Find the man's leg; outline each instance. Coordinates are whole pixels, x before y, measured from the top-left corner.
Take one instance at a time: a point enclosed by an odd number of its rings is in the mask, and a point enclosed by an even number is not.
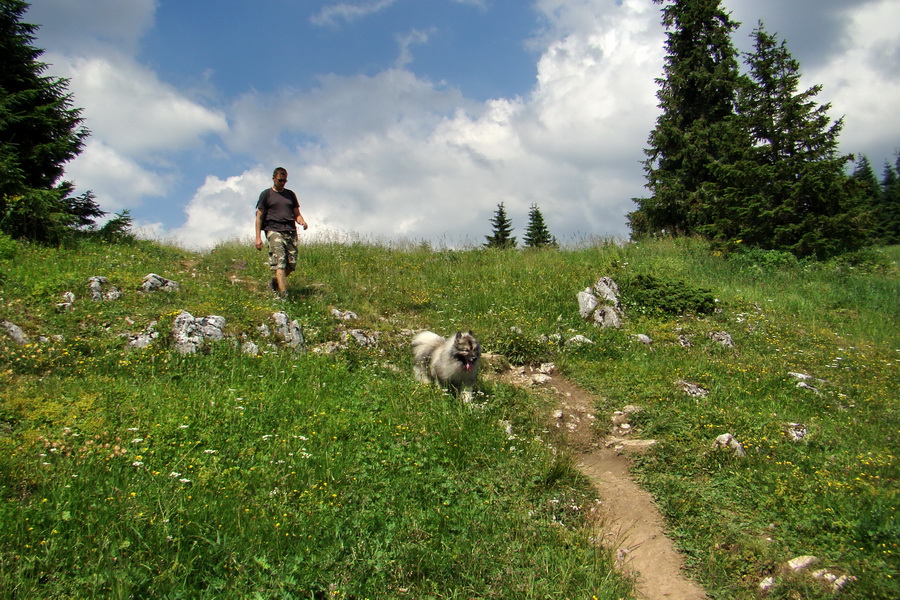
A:
[[[286,282],[289,268],[288,259],[288,253],[289,237],[282,233],[278,232],[270,232],[266,234],[269,245],[269,253],[270,257],[269,262],[273,272],[273,277],[274,291],[283,298],[286,297],[287,284]]]
[[[282,295],[286,294],[287,288],[287,273],[285,269],[275,269],[275,279],[278,293]]]

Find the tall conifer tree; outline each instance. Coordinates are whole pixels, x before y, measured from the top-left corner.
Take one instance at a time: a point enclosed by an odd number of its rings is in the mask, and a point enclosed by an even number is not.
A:
[[[57,242],[74,228],[90,224],[103,214],[90,194],[71,199],[72,184],[59,181],[63,174],[63,165],[79,153],[89,132],[81,126],[80,109],[73,108],[67,80],[42,75],[48,66],[38,60],[43,51],[32,46],[36,26],[20,22],[29,5],[21,0],[0,0],[0,146],[0,229],[9,235],[41,241]]]
[[[720,192],[714,164],[732,161],[745,139],[733,124],[735,98],[739,77],[737,54],[730,37],[738,25],[722,8],[720,0],[673,0],[662,8],[662,23],[668,29],[664,76],[657,80],[660,88],[657,94],[662,111],[650,136],[644,164],[651,198],[634,199],[639,207],[628,216],[632,233],[638,236],[660,232],[693,234],[704,223]],[[664,4],[666,0],[653,0],[658,4]]]
[[[785,44],[766,32],[761,23],[753,33],[754,50],[745,57],[750,72],[743,80],[738,103],[741,128],[751,136],[752,142],[740,160],[716,165],[718,180],[728,182],[717,211],[701,231],[709,237],[728,243],[736,242],[792,252],[798,255],[824,258],[862,246],[871,241],[871,232],[868,228],[869,209],[859,186],[846,175],[845,169],[852,156],[838,154],[837,149],[842,120],[832,122],[828,114],[829,104],[817,105],[814,99],[822,87],[817,85],[798,93],[801,74],[798,62],[790,55]]]
[[[873,204],[877,204],[881,194],[881,189],[874,171],[867,157],[863,155],[857,161],[851,178],[859,185],[866,200]]]
[[[511,236],[512,228],[512,222],[507,216],[503,202],[498,204],[494,216],[490,222],[493,228],[492,235],[486,236],[486,240],[485,247],[494,248],[513,248],[517,246],[517,241],[515,237]]]
[[[900,244],[900,153],[896,159],[896,166],[892,166],[889,162],[885,162],[885,166],[881,182],[879,199],[876,205],[874,220],[875,218],[876,228],[880,242],[886,244]]]
[[[558,245],[555,238],[551,235],[540,210],[536,204],[532,204],[529,211],[529,219],[524,240],[524,246],[532,248],[549,247],[555,247]]]

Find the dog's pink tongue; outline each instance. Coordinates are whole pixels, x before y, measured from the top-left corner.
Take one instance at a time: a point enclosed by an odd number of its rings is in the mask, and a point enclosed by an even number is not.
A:
[[[465,370],[467,370],[467,371],[471,369],[471,364],[467,362],[466,364],[465,362]]]

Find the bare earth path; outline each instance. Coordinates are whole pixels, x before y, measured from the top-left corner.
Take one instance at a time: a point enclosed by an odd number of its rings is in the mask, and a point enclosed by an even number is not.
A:
[[[663,519],[650,494],[640,488],[631,477],[629,453],[638,452],[646,448],[648,442],[609,437],[602,439],[594,426],[594,398],[590,393],[558,375],[543,385],[558,396],[560,410],[553,415],[554,425],[562,430],[563,443],[575,452],[581,472],[590,479],[603,503],[602,535],[605,546],[615,549],[619,568],[635,576],[637,596],[649,600],[703,600],[707,598],[701,586],[683,575],[683,559],[665,533]]]

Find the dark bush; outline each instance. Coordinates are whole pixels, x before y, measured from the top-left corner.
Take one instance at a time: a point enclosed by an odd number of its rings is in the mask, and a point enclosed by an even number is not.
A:
[[[620,286],[621,300],[627,314],[674,315],[689,313],[707,314],[715,310],[715,297],[711,291],[672,279],[664,279],[651,275],[639,274],[622,282]]]

